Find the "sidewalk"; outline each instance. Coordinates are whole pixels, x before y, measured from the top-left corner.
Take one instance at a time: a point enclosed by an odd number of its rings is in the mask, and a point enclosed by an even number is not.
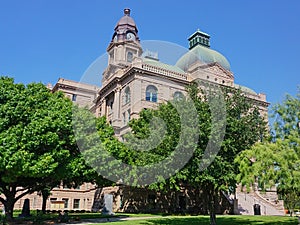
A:
[[[133,220],[137,220],[152,219],[162,218],[162,216],[153,216],[149,217],[120,217],[104,218],[90,219],[86,219],[79,221],[75,221],[64,223],[59,223],[53,225],[85,225],[92,224],[105,223],[121,221]]]

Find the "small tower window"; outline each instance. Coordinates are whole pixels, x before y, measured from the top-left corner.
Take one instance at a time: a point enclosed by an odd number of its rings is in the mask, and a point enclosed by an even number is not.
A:
[[[132,62],[133,60],[133,53],[129,51],[128,53],[127,51],[127,62]]]
[[[111,51],[109,54],[109,58],[110,62],[113,62],[114,60],[114,51]]]
[[[151,85],[149,85],[148,87],[147,85],[146,92],[146,101],[157,102],[157,88],[155,86]]]

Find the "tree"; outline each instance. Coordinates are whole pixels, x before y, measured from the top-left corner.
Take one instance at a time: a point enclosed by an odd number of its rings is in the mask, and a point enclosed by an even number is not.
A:
[[[8,219],[12,219],[14,205],[16,201],[26,195],[35,191],[43,191],[59,184],[65,178],[75,179],[85,172],[79,169],[85,167],[83,162],[80,159],[80,153],[77,147],[73,132],[72,119],[72,111],[73,105],[71,101],[65,97],[63,93],[59,92],[53,93],[40,83],[33,83],[26,86],[22,84],[16,84],[12,78],[4,77],[0,77],[0,192],[5,197],[0,197],[0,201],[4,204],[6,214]]]
[[[292,95],[287,94],[284,100],[281,104],[276,104],[274,105],[273,110],[272,117],[275,118],[274,124],[273,135],[274,139],[282,138],[280,139],[282,139],[288,136],[293,132],[300,134],[300,85],[298,88],[298,92],[295,97],[291,96]]]
[[[281,195],[287,207],[290,211],[292,213],[297,203],[299,203],[300,189],[300,174],[299,170],[300,160],[300,137],[299,139],[300,129],[299,125],[300,117],[300,91],[295,98],[289,95],[288,94],[282,104],[276,104],[273,108],[273,117],[275,117],[273,136],[272,136],[271,140],[260,143],[258,143],[242,153],[237,157],[236,161],[239,165],[240,172],[238,179],[241,183],[249,188],[257,183],[263,190],[276,186],[278,194]]]
[[[191,101],[196,109],[198,120],[192,122],[197,124],[197,128],[196,132],[199,137],[196,143],[184,142],[182,144],[179,137],[183,131],[181,119],[189,120],[190,113],[185,113],[179,115],[174,105],[183,103],[177,102],[161,104],[157,110],[152,110],[148,109],[141,112],[139,119],[135,119],[129,122],[135,136],[140,139],[149,138],[155,138],[161,134],[159,129],[151,128],[150,122],[152,118],[156,117],[160,118],[165,122],[166,132],[163,141],[158,146],[146,151],[138,151],[132,149],[133,158],[132,163],[140,165],[144,165],[156,162],[163,159],[172,154],[178,145],[182,145],[182,154],[190,148],[194,150],[193,155],[183,168],[169,178],[160,182],[153,183],[149,187],[153,189],[166,191],[172,189],[179,190],[182,185],[188,185],[196,189],[202,190],[208,198],[204,201],[207,207],[207,211],[210,215],[211,224],[216,224],[215,205],[218,204],[218,199],[221,190],[234,190],[236,185],[236,176],[238,172],[238,168],[234,162],[235,156],[245,149],[249,148],[256,142],[262,138],[266,131],[266,123],[252,101],[242,94],[240,90],[230,89],[224,89],[220,92],[206,95],[204,91],[200,92],[197,86],[191,85],[188,90],[191,99],[181,101]],[[216,145],[220,143],[220,149],[217,153],[209,150],[208,145]],[[213,122],[213,113],[218,114],[224,114],[225,121],[220,118]],[[226,116],[220,107],[219,98],[224,98],[224,107],[226,107]],[[127,139],[129,147],[134,148],[135,141],[131,141],[132,135]],[[224,135],[220,135],[222,127],[224,130]],[[166,164],[164,168],[168,169],[171,165]],[[209,98],[216,98],[210,102]],[[144,144],[145,148],[149,145]],[[195,130],[191,130],[192,134]],[[148,143],[152,143],[151,139]],[[184,109],[188,112],[189,109]]]
[[[113,129],[107,123],[104,118],[78,118],[78,130],[76,134],[79,145],[87,162],[98,171],[101,175],[114,181],[120,180],[124,184],[134,186],[145,187],[160,191],[178,190],[183,186],[188,186],[204,192],[206,209],[210,216],[212,225],[216,224],[215,207],[218,203],[218,199],[221,190],[234,190],[236,185],[236,176],[238,172],[238,168],[234,163],[235,156],[242,151],[250,147],[264,136],[266,128],[266,123],[254,103],[239,90],[228,88],[217,91],[212,87],[211,93],[200,91],[197,85],[193,84],[188,89],[189,97],[168,102],[159,105],[158,109],[147,109],[140,112],[139,119],[134,119],[129,122],[132,132],[124,136],[124,144],[114,137]],[[115,159],[110,159],[111,154]]]

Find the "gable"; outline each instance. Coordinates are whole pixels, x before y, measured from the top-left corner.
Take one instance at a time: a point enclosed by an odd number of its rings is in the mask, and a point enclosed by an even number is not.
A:
[[[219,63],[215,62],[209,64],[205,64],[202,62],[198,62],[193,65],[190,68],[188,72],[190,77],[191,77],[191,80],[198,79],[206,80],[217,83],[230,85],[233,83],[234,79],[233,73],[223,68]]]
[[[216,63],[207,64],[204,66],[202,66],[203,69],[208,72],[213,74],[218,77],[224,79],[234,80],[234,76],[233,76],[232,72],[229,71],[223,68],[219,63],[215,62]]]

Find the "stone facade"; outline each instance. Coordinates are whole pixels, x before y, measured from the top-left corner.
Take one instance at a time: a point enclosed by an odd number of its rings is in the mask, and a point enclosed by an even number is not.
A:
[[[217,85],[241,89],[245,95],[254,100],[256,105],[260,107],[261,113],[267,117],[267,109],[268,105],[265,94],[258,94],[246,87],[238,85],[234,83],[234,76],[230,69],[230,65],[226,58],[215,50],[210,49],[209,35],[199,30],[189,37],[189,51],[180,58],[175,65],[172,65],[159,61],[158,55],[152,52],[148,51],[143,52],[141,47],[135,22],[130,16],[130,11],[126,9],[124,15],[116,25],[113,36],[107,50],[109,58],[107,67],[103,74],[102,85],[98,93],[93,110],[97,116],[106,116],[109,123],[113,125],[117,136],[121,136],[128,131],[127,123],[132,118],[137,118],[140,111],[145,108],[155,108],[158,104],[172,99],[178,95],[186,95],[186,86],[195,80],[199,80]]]
[[[92,106],[93,102],[97,95],[99,87],[93,85],[85,84],[80,82],[76,82],[71,80],[68,80],[63,78],[59,78],[57,82],[54,86],[55,87],[48,86],[53,92],[60,91],[64,92],[66,96],[76,104],[77,104],[82,107],[88,107],[88,108]]]

